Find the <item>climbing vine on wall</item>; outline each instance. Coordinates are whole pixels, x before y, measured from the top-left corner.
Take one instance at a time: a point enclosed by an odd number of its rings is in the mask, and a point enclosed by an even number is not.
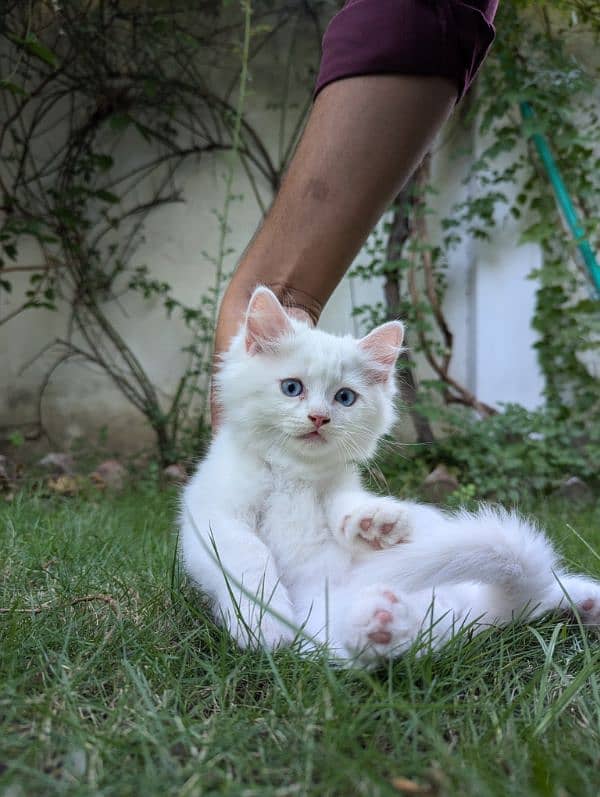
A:
[[[206,391],[217,305],[231,254],[229,242],[231,204],[239,199],[233,185],[233,165],[241,163],[260,209],[264,210],[277,187],[302,123],[303,108],[291,108],[287,98],[297,35],[312,43],[314,59],[297,68],[305,82],[304,112],[308,106],[321,35],[318,0],[299,5],[248,0],[222,4],[204,1],[160,0],[149,5],[135,0],[31,0],[8,0],[0,24],[0,154],[0,293],[10,294],[15,274],[29,276],[29,285],[22,299],[12,298],[0,322],[6,328],[17,315],[39,309],[67,311],[66,333],[44,347],[52,362],[40,387],[38,422],[43,429],[43,395],[60,365],[75,358],[91,363],[105,373],[154,429],[161,460],[166,464],[180,457],[187,438],[188,450],[197,452],[205,431]],[[186,301],[174,294],[168,279],[157,279],[136,256],[148,216],[186,199],[180,174],[184,164],[216,157],[225,195],[223,205],[214,209],[219,232],[216,252],[198,253],[199,267],[213,270],[213,284],[206,295]],[[162,303],[167,315],[185,326],[185,366],[170,397],[161,395],[144,364],[120,331],[115,316],[125,293]],[[289,63],[273,86],[273,99],[281,105],[280,137],[277,157],[270,153],[262,138],[265,132],[248,121],[248,88],[254,59],[273,36],[287,37]],[[117,156],[125,139],[133,155],[124,161]],[[23,262],[23,250],[36,252],[32,262]]]
[[[429,177],[429,158],[422,164],[410,184],[401,192],[386,222],[386,234],[372,239],[372,261],[354,272],[365,278],[379,276],[385,279],[385,299],[379,307],[357,307],[357,312],[373,322],[396,315],[409,321],[411,349],[423,355],[435,377],[416,388],[414,370],[403,363],[403,398],[422,419],[414,421],[418,439],[428,441],[432,432],[423,426],[423,416],[440,417],[439,402],[430,402],[431,388],[448,404],[463,404],[485,417],[494,412],[452,376],[453,335],[443,311],[448,253],[465,238],[490,240],[508,213],[522,222],[521,241],[539,243],[543,253],[543,265],[529,275],[538,284],[533,325],[539,336],[537,347],[549,404],[558,410],[557,419],[572,413],[600,417],[600,385],[594,373],[600,359],[600,302],[573,240],[561,216],[547,175],[532,145],[523,146],[533,132],[544,134],[571,196],[593,251],[600,251],[600,106],[598,96],[598,72],[593,63],[594,42],[598,41],[600,25],[592,3],[534,3],[504,0],[497,15],[497,40],[472,92],[459,111],[462,134],[475,129],[483,147],[465,179],[476,188],[441,221],[442,237],[432,234],[430,220],[435,211],[435,185]],[[524,122],[519,108],[526,101],[534,110],[534,118]],[[580,43],[576,55],[568,49],[575,30]],[[582,40],[589,43],[589,58],[581,60]],[[461,148],[464,154],[464,135],[459,136]]]
[[[480,130],[491,141],[475,166],[488,192],[501,192],[505,184],[518,181],[521,189],[512,205],[500,196],[493,205],[527,220],[520,240],[537,242],[543,249],[543,265],[530,275],[538,284],[533,324],[539,334],[538,355],[546,381],[547,399],[554,405],[586,411],[599,410],[598,382],[593,375],[593,357],[600,353],[600,302],[573,239],[561,217],[545,170],[531,144],[526,155],[513,158],[500,170],[496,164],[502,153],[516,150],[521,139],[535,131],[544,134],[578,212],[586,236],[595,252],[600,251],[600,105],[597,91],[599,72],[593,61],[598,32],[591,19],[587,39],[576,11],[586,18],[584,3],[562,4],[565,13],[559,13],[551,3],[538,4],[538,8],[528,11],[528,4],[505,3],[498,20],[501,32],[493,55],[481,77],[476,104]],[[456,219],[468,229],[478,229],[493,219],[466,205]],[[568,47],[574,27],[589,48],[587,60],[581,43],[575,56]],[[524,121],[519,112],[519,102],[529,102],[536,116],[530,121]]]
[[[335,3],[240,2],[224,4],[162,0],[149,6],[129,0],[83,0],[12,2],[6,4],[0,29],[1,177],[0,291],[10,292],[15,272],[26,272],[30,284],[22,302],[13,301],[0,322],[8,325],[15,315],[41,308],[69,307],[69,321],[65,337],[47,343],[55,358],[41,386],[40,408],[45,387],[60,364],[76,356],[98,365],[152,425],[164,463],[179,457],[186,434],[194,447],[204,432],[203,396],[210,359],[216,304],[224,278],[231,202],[237,201],[231,182],[231,158],[238,158],[249,178],[253,200],[263,212],[277,188],[308,109],[323,22],[334,10]],[[383,275],[386,284],[382,306],[358,308],[373,321],[396,314],[410,321],[411,347],[425,356],[435,376],[428,384],[447,404],[467,406],[486,418],[494,411],[452,376],[453,335],[443,312],[446,254],[464,237],[490,238],[507,212],[523,221],[523,240],[539,243],[544,253],[543,266],[533,276],[538,285],[534,324],[539,334],[538,353],[546,379],[548,399],[561,418],[573,412],[598,416],[598,385],[590,365],[600,342],[598,302],[559,214],[548,180],[532,147],[521,144],[534,129],[546,135],[593,248],[598,249],[600,230],[600,127],[592,51],[600,30],[597,4],[589,0],[544,2],[502,1],[497,22],[498,38],[470,97],[459,109],[464,127],[476,126],[485,145],[468,177],[478,189],[442,220],[443,236],[434,238],[430,228],[432,186],[426,161],[396,202],[384,234],[375,239],[372,264],[359,270],[362,276]],[[185,199],[178,178],[184,162],[217,154],[225,156],[225,206],[215,209],[220,232],[218,251],[206,255],[216,277],[210,293],[189,304],[175,296],[168,281],[156,278],[134,257],[148,215]],[[119,333],[109,308],[128,291],[163,303],[167,316],[180,318],[188,331],[187,365],[168,402],[159,394],[142,363]],[[288,62],[273,87],[273,101],[281,110],[280,139],[273,155],[247,111],[254,99],[244,91],[255,58],[271,37],[288,35]],[[423,387],[416,384],[411,361],[404,360],[402,374],[421,440],[432,437]],[[139,142],[140,161],[129,170],[114,161],[119,141],[128,135]],[[305,79],[304,106],[292,108],[289,99],[290,75],[302,72]],[[590,43],[590,58],[584,62],[568,50],[572,32]],[[28,239],[37,242],[40,261],[24,263],[21,252]],[[518,106],[525,100],[534,108],[535,119],[524,124]],[[155,193],[140,200],[137,187],[151,176]],[[219,70],[228,77],[224,91],[215,91],[214,74]],[[300,36],[312,43],[308,50],[294,46]]]

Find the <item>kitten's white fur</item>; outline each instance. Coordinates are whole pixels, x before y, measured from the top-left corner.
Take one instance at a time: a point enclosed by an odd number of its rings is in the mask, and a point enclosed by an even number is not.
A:
[[[529,522],[512,513],[485,508],[476,513],[445,514],[429,506],[372,495],[363,488],[355,465],[372,457],[379,439],[393,425],[394,365],[401,348],[403,329],[399,322],[386,323],[361,340],[331,335],[288,317],[274,295],[266,288],[257,288],[250,302],[245,322],[223,359],[215,381],[224,416],[208,453],[183,493],[181,520],[181,550],[184,566],[192,581],[212,598],[216,620],[225,625],[241,647],[258,644],[271,648],[291,642],[300,626],[305,636],[327,644],[336,655],[369,663],[379,657],[399,656],[422,632],[437,646],[467,622],[476,628],[509,621],[517,615],[537,616],[549,610],[574,605],[585,623],[600,624],[600,583],[565,573],[549,540]],[[282,393],[281,381],[299,379],[304,391],[295,398]],[[349,388],[359,395],[353,406],[344,406],[334,398],[341,388]]]

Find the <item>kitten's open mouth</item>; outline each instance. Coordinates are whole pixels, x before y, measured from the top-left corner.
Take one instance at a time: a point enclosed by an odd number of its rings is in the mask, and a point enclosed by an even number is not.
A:
[[[304,440],[313,441],[318,441],[322,443],[326,442],[325,440],[317,430],[308,433],[300,436],[300,439]]]

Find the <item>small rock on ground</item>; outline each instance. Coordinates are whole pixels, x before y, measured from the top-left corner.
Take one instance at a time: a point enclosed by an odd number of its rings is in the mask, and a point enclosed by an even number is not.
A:
[[[455,477],[451,474],[443,464],[440,464],[425,478],[421,487],[421,492],[425,500],[434,503],[443,503],[445,499],[459,487],[459,483]]]
[[[127,472],[124,466],[118,461],[114,459],[103,461],[90,476],[95,485],[100,488],[107,488],[117,490],[123,489],[127,480]]]
[[[65,474],[66,475],[73,475],[74,471],[74,461],[72,456],[65,453],[55,452],[51,452],[38,461],[38,466],[46,469],[57,475]]]
[[[11,463],[8,458],[1,454],[0,455],[0,483],[10,481],[10,474],[12,471]]]
[[[177,464],[172,464],[164,468],[163,475],[167,481],[177,484],[184,484],[187,480],[187,473],[183,465],[176,463]]]
[[[561,497],[576,503],[587,503],[593,499],[593,491],[585,481],[576,476],[572,476],[565,479],[554,492],[555,496]]]
[[[4,484],[7,485],[14,480],[16,472],[16,468],[13,462],[3,455],[0,455],[0,486]]]

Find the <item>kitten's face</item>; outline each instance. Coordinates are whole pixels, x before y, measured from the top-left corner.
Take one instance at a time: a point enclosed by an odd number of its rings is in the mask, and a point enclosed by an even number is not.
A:
[[[384,325],[359,342],[349,336],[337,337],[312,328],[287,316],[272,293],[264,288],[258,288],[251,299],[245,324],[225,356],[217,380],[218,394],[224,410],[224,420],[246,444],[262,456],[280,464],[334,467],[350,461],[363,461],[373,454],[379,437],[387,431],[393,421],[393,369],[402,341],[402,325],[396,322]]]

